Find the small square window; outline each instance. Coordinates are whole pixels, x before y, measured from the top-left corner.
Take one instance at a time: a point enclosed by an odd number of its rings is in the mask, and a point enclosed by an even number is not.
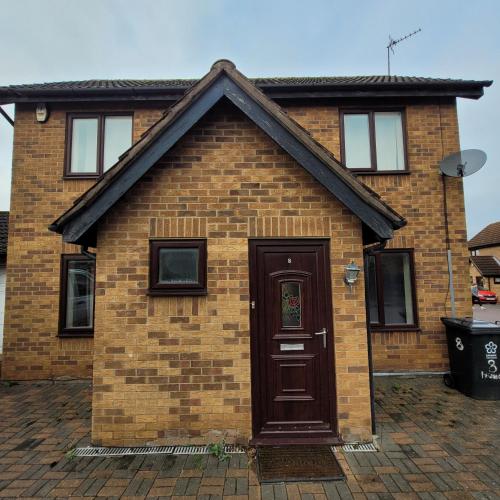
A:
[[[180,239],[170,240],[154,240],[150,242],[150,278],[149,295],[203,295],[207,294],[206,275],[207,254],[206,249],[206,240],[188,240]]]
[[[500,277],[494,277],[494,283],[496,284],[500,284]]]

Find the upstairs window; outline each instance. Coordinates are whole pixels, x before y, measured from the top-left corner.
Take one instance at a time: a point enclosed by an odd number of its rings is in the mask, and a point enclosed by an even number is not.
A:
[[[417,327],[417,318],[415,294],[413,250],[390,250],[379,251],[373,255],[367,256],[365,265],[367,282],[368,308],[371,327],[375,329],[400,330]]]
[[[350,169],[367,172],[398,172],[407,170],[404,131],[404,117],[402,111],[349,111],[341,112],[342,128],[342,156],[344,164]]]
[[[95,261],[79,254],[74,255],[63,255],[61,265],[60,310],[60,325],[59,332],[60,336],[93,336],[94,306],[95,276]]]
[[[65,176],[70,177],[97,177],[101,175],[117,162],[120,155],[132,145],[132,126],[133,118],[131,114],[120,114],[116,113],[104,114],[89,114],[72,114],[68,116],[67,135],[67,146]]]

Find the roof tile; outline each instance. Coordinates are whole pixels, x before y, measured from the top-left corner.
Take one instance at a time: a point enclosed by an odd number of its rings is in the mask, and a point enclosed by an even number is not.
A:
[[[470,258],[472,262],[480,272],[484,276],[488,277],[492,277],[496,276],[500,277],[500,264],[498,260],[493,256],[471,256]]]
[[[337,76],[297,77],[267,77],[249,78],[258,87],[279,86],[309,86],[382,85],[439,85],[447,85],[454,84],[461,85],[486,83],[484,81],[407,76],[387,75],[373,75],[369,76]],[[14,91],[33,90],[67,90],[136,88],[167,89],[175,88],[186,89],[195,84],[199,79],[141,79],[137,80],[129,79],[96,79],[94,80],[70,81],[39,83],[12,85],[0,87],[0,91],[9,89]]]
[[[473,237],[468,243],[469,249],[474,249],[486,247],[496,246],[500,246],[500,221],[488,225]]]

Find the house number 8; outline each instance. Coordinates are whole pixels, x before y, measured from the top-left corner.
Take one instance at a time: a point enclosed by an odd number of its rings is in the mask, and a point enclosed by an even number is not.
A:
[[[292,259],[290,258],[288,258],[287,261],[289,264],[292,263]]]

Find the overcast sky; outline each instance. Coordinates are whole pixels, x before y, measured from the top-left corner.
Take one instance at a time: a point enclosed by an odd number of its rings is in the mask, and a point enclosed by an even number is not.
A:
[[[54,81],[107,78],[197,78],[205,74],[216,59],[229,57],[246,76],[303,76],[384,74],[386,70],[386,47],[389,33],[396,38],[422,27],[422,33],[398,45],[392,60],[392,74],[498,80],[479,101],[460,99],[458,103],[462,148],[481,148],[488,154],[488,162],[480,172],[464,180],[469,238],[487,224],[500,219],[500,131],[498,114],[500,109],[500,5],[498,0],[483,1],[405,0],[390,1],[286,0],[74,0],[0,0],[0,85]],[[12,129],[0,116],[0,210],[9,209]],[[7,111],[13,116],[13,106],[7,106]]]

